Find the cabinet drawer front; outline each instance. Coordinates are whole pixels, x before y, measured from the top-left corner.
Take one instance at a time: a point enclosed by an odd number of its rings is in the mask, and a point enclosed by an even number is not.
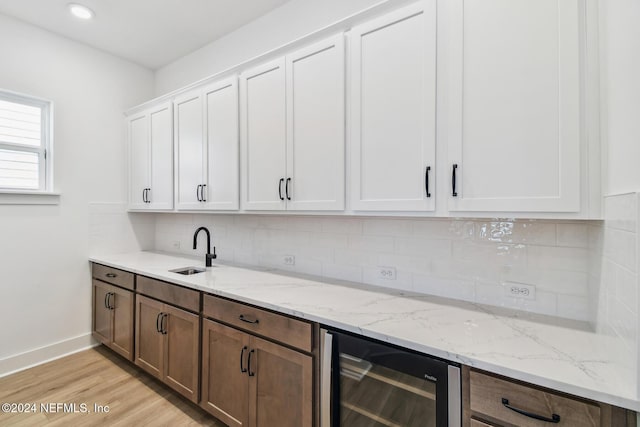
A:
[[[600,408],[596,405],[566,397],[536,388],[530,387],[473,371],[470,371],[470,402],[471,410],[477,413],[484,414],[491,418],[522,427],[537,426],[547,426],[551,424],[518,413],[506,407],[502,400],[507,398],[509,406],[534,414],[550,418],[555,414],[560,416],[559,426],[591,426],[596,427],[601,425],[601,419]]]
[[[294,319],[286,316],[273,313],[260,309],[205,294],[204,299],[203,314],[208,317],[219,320],[246,330],[309,352],[312,348],[312,333],[311,324],[304,321]]]
[[[92,276],[97,279],[131,290],[134,290],[134,276],[132,273],[98,264],[92,262]]]
[[[199,312],[200,302],[199,298],[200,296],[198,291],[188,289],[175,285],[163,282],[142,276],[137,276],[137,289],[139,293],[149,296],[173,305],[195,312]]]

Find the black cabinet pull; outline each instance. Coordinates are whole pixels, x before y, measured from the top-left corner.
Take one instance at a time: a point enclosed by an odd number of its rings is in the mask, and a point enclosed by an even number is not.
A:
[[[207,200],[205,194],[205,189],[207,185],[206,184],[202,184],[201,187],[201,200],[202,202],[206,202]]]
[[[243,346],[240,357],[240,369],[241,373],[243,373],[247,372],[247,369],[243,367],[244,354],[247,349],[247,346]]]
[[[142,197],[143,203],[146,203],[146,188],[144,188],[142,192]]]
[[[429,178],[431,167],[429,166],[426,167],[425,176],[425,185],[426,197],[429,198],[431,197],[431,194],[429,190]]]
[[[255,376],[255,372],[251,370],[251,358],[252,354],[256,351],[253,349],[251,350],[250,350],[248,358],[248,376]]]
[[[161,333],[164,335],[168,334],[167,333],[166,325],[166,321],[168,317],[168,314],[163,312],[160,324],[161,328]]]
[[[291,200],[291,198],[289,194],[289,183],[290,183],[292,179],[290,177],[286,179],[285,192],[287,200]]]
[[[112,300],[111,298],[112,296],[115,301],[115,293],[111,292],[110,295],[108,302],[109,300],[109,308],[112,310],[116,309],[115,308],[115,303],[114,301],[112,305]]]
[[[147,188],[146,199],[146,203],[151,203],[150,196],[150,194],[151,188]]]
[[[106,273],[105,276],[110,278],[114,278],[117,277],[117,274],[113,273]]]
[[[201,200],[200,191],[201,185],[197,185],[196,194],[198,203],[199,202],[203,201]]]
[[[159,333],[163,332],[161,331],[160,320],[163,315],[163,313],[161,312],[159,313],[158,313],[156,321],[156,329],[158,333]]]
[[[284,178],[281,178],[279,181],[278,189],[279,195],[280,200],[283,201],[284,199],[284,197],[282,195],[282,185],[284,181]]]
[[[526,411],[509,405],[509,400],[505,398],[502,398],[502,404],[507,408],[515,412],[525,416],[531,418],[550,423],[560,423],[560,415],[554,413],[550,418]]]
[[[239,315],[239,320],[240,320],[247,323],[254,324],[259,324],[259,319],[252,320],[248,319],[242,314]]]
[[[108,301],[109,293],[105,293],[104,303],[104,307],[107,309],[109,309]]]
[[[458,166],[457,164],[453,164],[452,173],[452,196],[457,198],[458,194],[456,190],[456,173]]]

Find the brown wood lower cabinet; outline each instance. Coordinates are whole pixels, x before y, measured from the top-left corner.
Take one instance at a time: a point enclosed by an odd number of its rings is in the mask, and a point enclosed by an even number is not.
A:
[[[200,403],[203,408],[230,426],[287,427],[311,427],[313,423],[313,358],[305,354],[210,320],[204,319],[203,324],[203,341],[202,398]]]
[[[136,340],[135,363],[149,373],[160,379],[175,390],[194,402],[198,403],[198,367],[199,345],[199,316],[141,295],[136,295]]]
[[[129,360],[133,360],[133,322],[134,296],[133,292],[93,279],[93,325],[92,330],[94,338]]]

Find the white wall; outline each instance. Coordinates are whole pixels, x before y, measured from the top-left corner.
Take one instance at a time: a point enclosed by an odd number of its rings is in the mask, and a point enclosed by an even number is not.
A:
[[[618,194],[640,190],[640,168],[637,164],[640,160],[640,27],[640,2],[636,0],[600,0],[600,47],[602,118],[601,134],[603,143],[609,149],[603,150],[608,156],[605,194]]]
[[[402,0],[290,0],[289,2],[239,29],[156,71],[156,97],[238,64],[335,22],[359,11],[380,3],[397,3]]]
[[[63,193],[58,206],[16,206],[0,205],[0,252],[1,280],[0,316],[3,326],[0,330],[0,374],[66,351],[71,351],[89,343],[88,336],[91,326],[91,291],[88,259],[89,251],[89,201],[122,203],[126,198],[125,140],[122,111],[152,97],[154,77],[151,71],[0,14],[0,88],[51,99],[54,105],[55,189]],[[18,357],[16,355],[73,338],[81,337],[56,346]]]

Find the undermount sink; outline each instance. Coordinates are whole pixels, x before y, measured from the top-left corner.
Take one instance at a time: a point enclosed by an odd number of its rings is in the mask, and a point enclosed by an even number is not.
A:
[[[183,267],[185,268],[180,268],[168,271],[184,275],[191,275],[201,273],[206,271],[206,269],[205,268],[195,267]]]

